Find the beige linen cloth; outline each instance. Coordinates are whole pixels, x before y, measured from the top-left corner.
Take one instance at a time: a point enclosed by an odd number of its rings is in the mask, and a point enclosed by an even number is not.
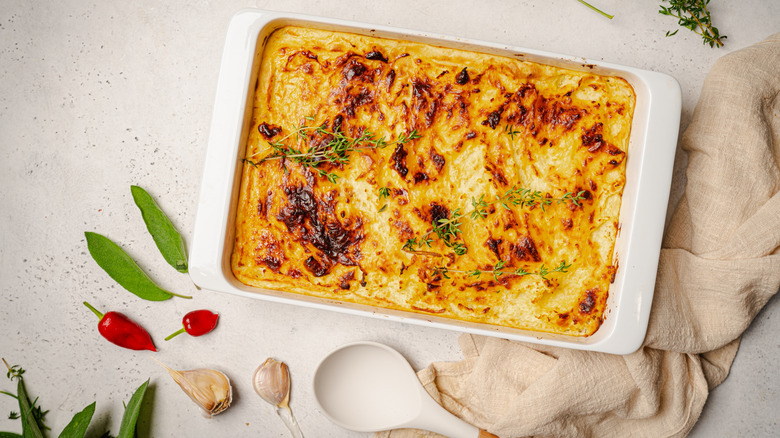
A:
[[[697,421],[710,390],[725,380],[737,351],[741,334],[780,285],[780,66],[780,32],[757,45],[721,57],[707,76],[691,123],[682,138],[682,148],[688,153],[687,186],[665,234],[648,332],[642,348],[633,354],[621,356],[540,346],[464,334],[459,341],[466,359],[455,363],[434,363],[417,374],[428,392],[447,409],[471,423],[502,437],[548,436],[565,437],[685,436]],[[403,438],[439,435],[409,429],[377,433],[377,437]]]

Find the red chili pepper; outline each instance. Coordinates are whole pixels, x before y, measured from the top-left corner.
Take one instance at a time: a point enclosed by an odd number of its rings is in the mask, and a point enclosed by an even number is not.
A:
[[[122,313],[113,311],[103,314],[85,301],[83,304],[95,313],[100,319],[98,326],[99,333],[110,342],[121,347],[136,350],[146,350],[157,351],[148,333],[145,329]]]
[[[165,338],[166,341],[186,331],[190,336],[202,336],[212,331],[216,326],[219,314],[204,309],[189,312],[182,319],[183,328],[177,331]]]

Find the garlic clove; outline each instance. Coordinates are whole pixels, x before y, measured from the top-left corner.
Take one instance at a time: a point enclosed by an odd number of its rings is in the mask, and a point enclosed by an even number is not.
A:
[[[179,371],[170,368],[164,364],[154,359],[156,361],[165,368],[174,380],[189,397],[204,411],[205,416],[209,417],[221,413],[229,407],[232,401],[232,389],[228,377],[223,373],[217,370],[203,368],[199,369]]]
[[[290,389],[291,385],[289,370],[285,363],[269,358],[257,369],[253,377],[253,386],[258,395],[264,400],[270,404],[276,407],[276,412],[288,428],[294,438],[303,438],[303,434],[289,406]]]
[[[291,385],[290,381],[289,370],[285,363],[269,358],[255,371],[253,379],[253,385],[256,392],[259,396],[267,402],[277,407],[288,406]]]

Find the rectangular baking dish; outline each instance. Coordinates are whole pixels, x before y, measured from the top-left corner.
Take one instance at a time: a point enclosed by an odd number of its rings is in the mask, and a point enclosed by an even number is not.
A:
[[[233,17],[228,28],[218,83],[190,252],[189,273],[195,284],[205,289],[265,300],[341,312],[553,346],[626,355],[640,348],[646,332],[651,306],[669,195],[680,117],[681,95],[678,83],[670,76],[654,72],[535,50],[382,26],[295,14],[254,10],[241,10]],[[491,325],[465,322],[426,314],[398,311],[252,287],[240,283],[232,274],[230,260],[234,237],[234,223],[244,151],[259,63],[267,37],[275,30],[286,25],[302,26],[414,42],[504,56],[575,70],[622,77],[632,85],[636,94],[636,105],[627,157],[626,182],[620,214],[621,228],[614,249],[619,268],[610,290],[603,324],[595,334],[583,338],[529,331]]]

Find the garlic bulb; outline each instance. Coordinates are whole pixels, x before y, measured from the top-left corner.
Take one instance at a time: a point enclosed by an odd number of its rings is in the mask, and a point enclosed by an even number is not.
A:
[[[232,389],[228,377],[223,373],[219,371],[211,369],[199,369],[179,371],[170,368],[155,359],[159,364],[165,368],[174,380],[181,388],[203,411],[205,416],[210,418],[213,415],[219,414],[228,408],[232,401]]]
[[[289,406],[289,402],[291,383],[289,370],[286,364],[269,357],[261,366],[257,368],[253,377],[253,386],[258,395],[264,400],[270,404],[276,407],[276,411],[290,431],[294,438],[303,438],[302,432]]]

